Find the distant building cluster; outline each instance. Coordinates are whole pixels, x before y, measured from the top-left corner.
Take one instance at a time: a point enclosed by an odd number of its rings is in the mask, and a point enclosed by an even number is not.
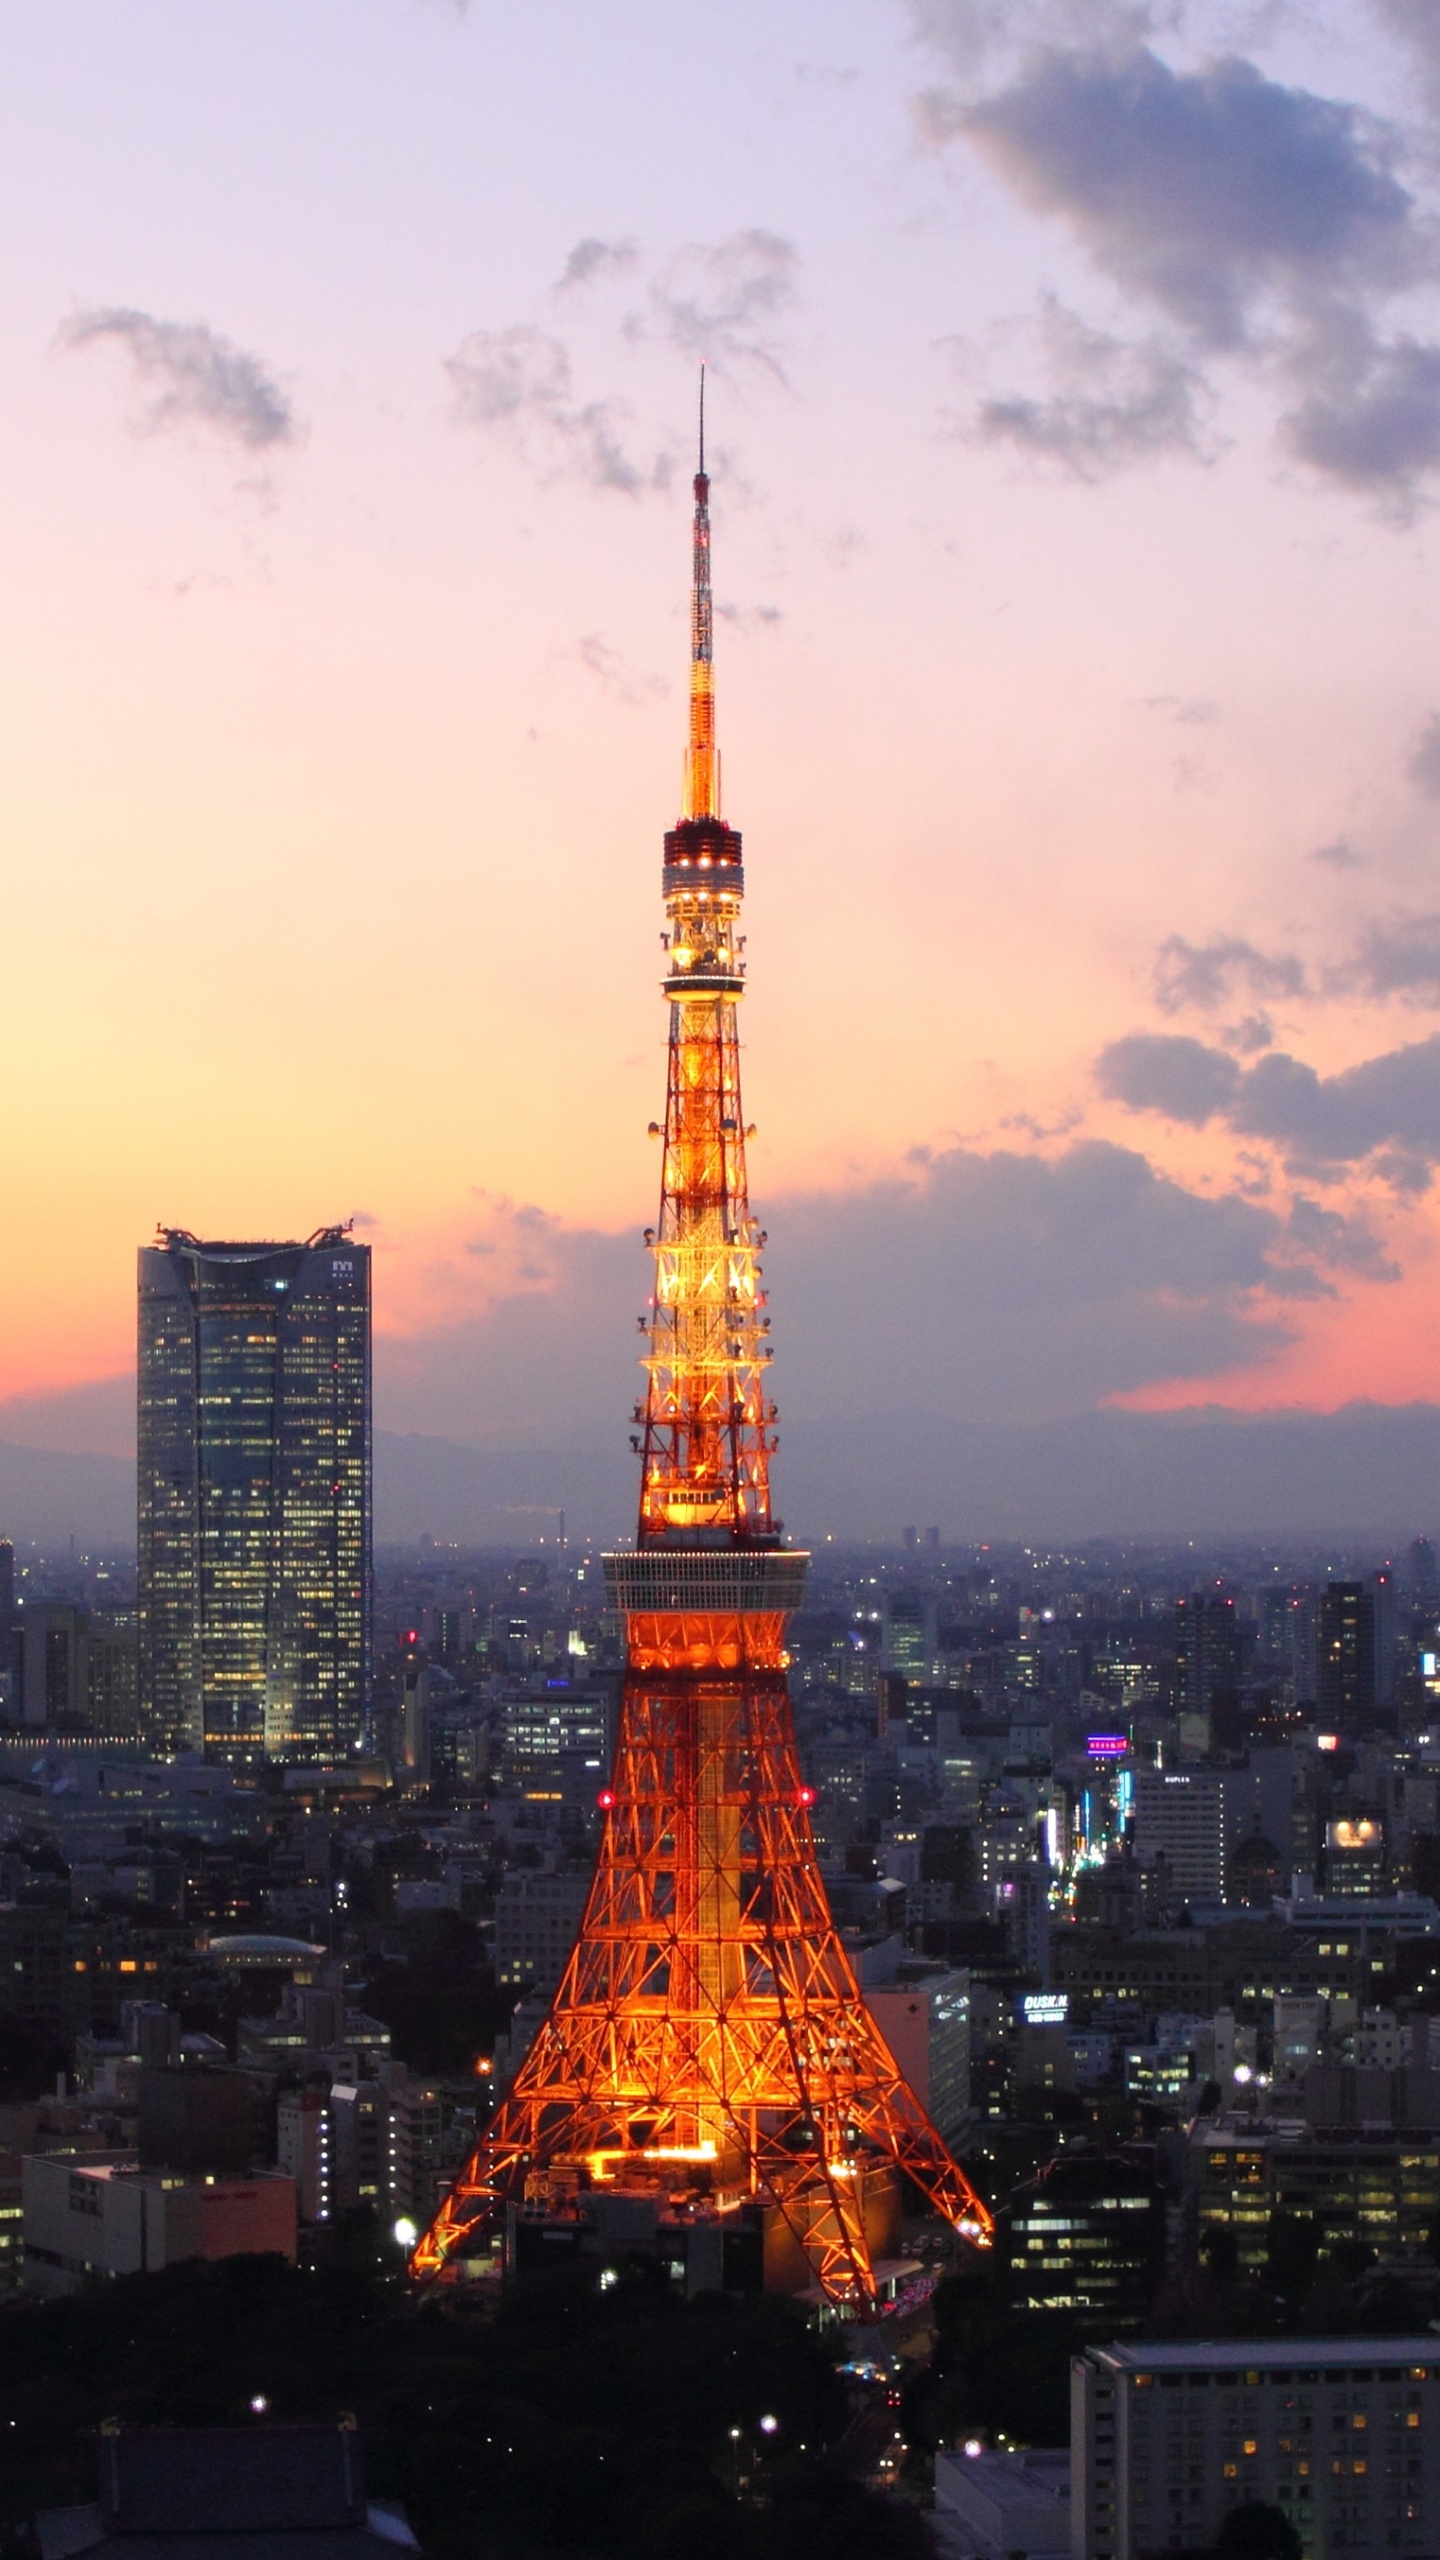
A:
[[[867,2002],[902,2070],[997,2213],[990,2281],[1011,2318],[1068,2317],[1087,2357],[1072,2457],[944,2456],[936,2494],[955,2551],[1034,2549],[1080,2511],[1095,2555],[1206,2547],[1251,2492],[1304,2524],[1306,2551],[1440,2548],[1440,2495],[1407,2413],[1428,2408],[1440,2362],[1416,2344],[1440,2312],[1440,1582],[1427,1540],[1392,1562],[1342,1554],[949,1548],[921,1537],[890,1551],[821,1552],[791,1638],[790,1686],[825,1882]],[[307,2256],[361,2226],[394,2255],[429,2219],[532,2038],[582,1922],[624,1663],[596,1557],[552,1519],[525,1555],[369,1554],[364,1257],[334,1236],[227,1265],[178,1237],[155,1249],[141,1323],[153,1323],[150,1519],[135,1559],[0,1548],[0,2060],[17,2097],[0,2103],[0,2280],[45,2295],[111,2273],[259,2246]],[[1272,2317],[1324,2311],[1329,2345],[1202,2353],[1145,2343],[1155,2328]],[[1340,2477],[1296,2448],[1326,2433],[1342,2404],[1386,2459]],[[895,2305],[925,2297],[940,2266],[918,2241],[886,2274]],[[1342,2324],[1384,2319],[1413,2343],[1367,2357]]]

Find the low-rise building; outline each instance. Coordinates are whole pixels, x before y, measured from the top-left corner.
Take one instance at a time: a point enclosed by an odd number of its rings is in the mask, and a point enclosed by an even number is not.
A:
[[[76,2292],[89,2277],[152,2272],[190,2258],[217,2260],[237,2255],[278,2254],[294,2262],[296,2251],[296,2190],[293,2178],[278,2171],[260,2171],[244,2176],[183,2176],[139,2168],[133,2154],[107,2158],[91,2154],[59,2153],[27,2156],[23,2165],[23,2284],[28,2291],[47,2296]]]
[[[1029,2185],[1019,2190],[1000,2219],[997,2240],[1011,2306],[1016,2311],[1062,2311],[1078,2315],[1085,2330],[1107,2335],[1140,2327],[1149,2310],[1163,2270],[1166,2203],[1149,2169],[1140,2163],[1104,2156],[1086,2149],[1060,2155]]]
[[[943,2560],[1027,2560],[1071,2560],[1070,2457],[1067,2451],[1038,2450],[1013,2453],[977,2449],[972,2452],[937,2453],[934,2468],[934,2536]]]
[[[359,2435],[352,2417],[335,2424],[295,2424],[226,2429],[132,2429],[109,2419],[100,2430],[96,2468],[99,2497],[93,2504],[40,2511],[34,2526],[42,2560],[136,2560],[136,2555],[182,2549],[194,2560],[209,2548],[233,2552],[238,2537],[247,2552],[273,2560],[387,2560],[399,2550],[419,2551],[401,2508],[366,2499]]]
[[[1258,2272],[1266,2262],[1272,2217],[1277,2212],[1314,2220],[1322,2258],[1347,2241],[1362,2243],[1382,2266],[1425,2262],[1430,2234],[1440,2220],[1440,2135],[1365,2126],[1316,2132],[1303,2122],[1281,2123],[1234,2118],[1197,2126],[1189,2141],[1188,2162],[1201,2246],[1207,2232],[1223,2227],[1234,2237],[1240,2268]]]

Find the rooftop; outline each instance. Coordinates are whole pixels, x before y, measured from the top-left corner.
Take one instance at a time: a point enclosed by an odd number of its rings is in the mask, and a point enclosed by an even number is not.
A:
[[[359,2437],[353,2422],[204,2429],[127,2429],[111,2421],[101,2428],[97,2449],[99,2501],[91,2506],[51,2510],[36,2519],[43,2560],[77,2560],[81,2553],[113,2554],[113,2560],[207,2560],[222,2532],[228,2560],[376,2560],[378,2545],[417,2546],[399,2512],[371,2506],[366,2499]]]
[[[1180,2343],[1140,2342],[1089,2347],[1085,2360],[1121,2374],[1184,2372],[1192,2370],[1282,2372],[1289,2378],[1300,2368],[1317,2371],[1363,2367],[1382,2379],[1423,2378],[1440,2379],[1440,2339],[1434,2332],[1408,2337],[1353,2337],[1347,2338],[1195,2341]]]

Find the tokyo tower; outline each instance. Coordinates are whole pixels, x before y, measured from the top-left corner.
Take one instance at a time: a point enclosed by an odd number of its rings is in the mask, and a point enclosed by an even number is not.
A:
[[[536,2241],[656,2247],[690,2287],[750,2280],[864,2309],[878,2293],[877,2263],[894,2250],[904,2181],[967,2239],[987,2239],[990,2219],[903,2078],[868,2012],[831,1916],[814,1845],[786,1683],[786,1620],[801,1601],[808,1557],[784,1546],[768,1490],[774,1422],[759,1230],[749,1208],[737,1021],[745,980],[741,835],[722,818],[713,682],[710,534],[702,385],[700,448],[694,503],[689,729],[680,819],[663,840],[668,1076],[652,1311],[645,1317],[647,1385],[635,1415],[642,1478],[636,1548],[603,1559],[609,1598],[627,1620],[628,1664],[597,1862],[577,1941],[547,2016],[504,2099],[411,2261],[416,2275],[433,2275],[501,2229],[512,2261],[554,2256]]]

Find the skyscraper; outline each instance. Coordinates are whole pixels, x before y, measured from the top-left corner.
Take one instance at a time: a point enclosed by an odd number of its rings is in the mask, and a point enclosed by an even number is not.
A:
[[[1181,1712],[1210,1716],[1217,1693],[1235,1693],[1241,1681],[1242,1633],[1234,1599],[1223,1593],[1198,1591],[1176,1603],[1176,1672],[1177,1706]]]
[[[1373,1592],[1362,1583],[1329,1581],[1319,1604],[1317,1639],[1317,1701],[1321,1718],[1329,1730],[1350,1739],[1367,1729],[1375,1708],[1375,1602]]]
[[[371,1657],[370,1249],[336,1226],[299,1243],[201,1242],[183,1230],[167,1230],[139,1254],[138,1536],[141,1711],[145,1734],[161,1747],[200,1750],[217,1761],[309,1760],[351,1753],[366,1741]]]

